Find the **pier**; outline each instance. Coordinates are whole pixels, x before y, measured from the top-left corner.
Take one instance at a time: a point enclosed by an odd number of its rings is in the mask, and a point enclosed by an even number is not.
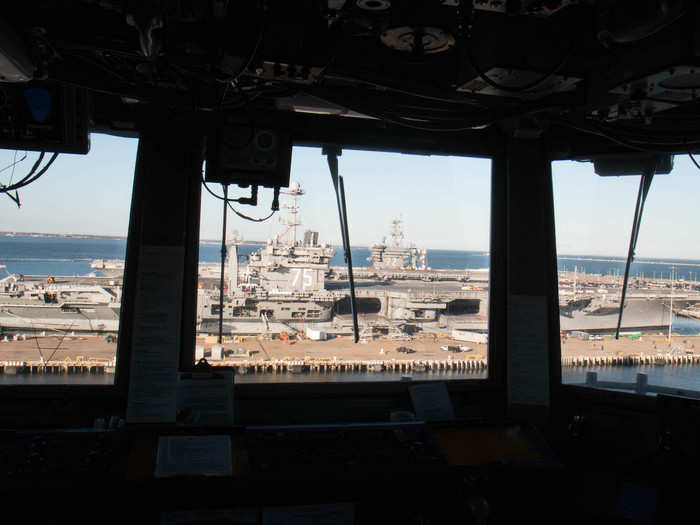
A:
[[[562,367],[602,367],[625,366],[633,367],[644,366],[676,366],[695,365],[700,364],[700,355],[690,354],[666,353],[661,353],[657,354],[635,354],[615,356],[606,355],[600,356],[582,355],[562,358]]]
[[[41,360],[37,361],[0,361],[0,374],[8,375],[27,374],[50,374],[54,375],[87,374],[99,375],[110,374],[114,374],[116,367],[116,358],[108,361],[101,360],[77,361],[68,361],[46,362]]]
[[[487,360],[483,358],[421,359],[399,359],[394,358],[378,360],[289,360],[283,359],[261,360],[225,360],[208,363],[212,366],[233,369],[238,375],[251,374],[295,374],[312,373],[319,374],[342,373],[379,373],[383,372],[406,373],[461,371],[484,371],[488,369]],[[574,368],[607,367],[672,366],[691,366],[700,364],[700,355],[690,354],[660,353],[658,354],[635,354],[612,356],[581,355],[562,358],[562,366]],[[56,362],[47,364],[41,361],[0,361],[0,374],[10,375],[23,374],[67,374],[111,374],[115,372],[115,361],[100,361]]]
[[[406,360],[400,359],[368,360],[356,360],[301,360],[241,361],[230,363],[218,363],[214,366],[228,366],[235,370],[237,374],[284,373],[331,373],[335,372],[344,373],[370,373],[391,372],[404,373],[438,371],[474,371],[487,369],[487,359],[481,359]]]
[[[238,374],[363,374],[386,373],[406,374],[450,372],[482,372],[488,370],[488,351],[486,343],[467,343],[469,350],[461,352],[447,352],[442,347],[459,343],[444,335],[423,334],[404,341],[381,337],[355,345],[349,337],[339,336],[327,341],[299,340],[294,341],[268,340],[259,336],[230,338],[214,353],[215,344],[204,337],[197,338],[201,356],[212,366],[232,369]],[[673,335],[671,342],[662,334],[630,333],[617,340],[609,336],[598,336],[594,339],[570,336],[561,341],[561,365],[567,368],[613,367],[680,367],[700,365],[700,336]],[[113,374],[116,368],[115,343],[109,338],[90,336],[67,337],[63,340],[55,336],[0,341],[0,374],[52,374],[57,375],[88,374]]]
[[[410,373],[454,371],[484,371],[488,369],[487,360],[482,358],[471,359],[457,358],[453,359],[427,360],[423,359],[343,360],[254,360],[220,361],[209,363],[213,366],[233,369],[237,375],[252,374],[295,374],[312,373],[319,374],[342,373],[379,373],[383,372]],[[635,354],[616,356],[599,356],[583,355],[562,358],[562,366],[574,368],[607,367],[672,366],[691,366],[700,364],[700,355],[685,354],[661,353],[656,355],[642,354]],[[23,374],[67,374],[112,374],[115,370],[115,364],[111,362],[96,361],[44,363],[40,361],[0,361],[0,374],[10,375]]]
[[[469,359],[416,360],[404,359],[364,360],[286,360],[282,359],[266,360],[220,361],[211,364],[216,367],[223,367],[232,369],[238,374],[289,373],[363,373],[394,372],[401,373],[447,371],[478,371],[487,369],[487,359]],[[0,361],[0,374],[12,375],[23,374],[108,374],[115,372],[115,362],[91,361],[45,363],[41,361]]]

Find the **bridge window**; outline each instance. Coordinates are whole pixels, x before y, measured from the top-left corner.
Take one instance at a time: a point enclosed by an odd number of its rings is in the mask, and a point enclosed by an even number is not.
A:
[[[563,382],[602,388],[612,388],[651,393],[668,391],[679,394],[700,390],[700,384],[695,379],[700,368],[700,257],[696,226],[700,217],[695,201],[700,189],[700,176],[686,154],[677,157],[671,174],[654,176],[643,213],[635,258],[630,268],[628,285],[619,338],[615,338],[626,262],[635,207],[640,180],[640,176],[604,177],[596,176],[591,163],[561,162],[553,164],[553,175],[558,257],[562,369]]]
[[[0,385],[26,385],[81,384],[110,385],[114,383],[124,263],[137,140],[92,134],[91,151],[87,156],[60,154],[40,179],[12,194],[13,201],[3,195],[0,243]],[[0,150],[0,168],[9,167],[0,173],[0,184],[7,185],[23,178],[40,156],[36,152]],[[47,153],[39,165],[45,166],[52,154]]]
[[[491,161],[465,158],[420,156],[346,150],[338,160],[345,185],[361,344],[354,344],[347,269],[343,253],[336,200],[326,159],[318,148],[294,148],[290,187],[281,190],[280,211],[264,222],[248,222],[229,210],[227,220],[227,256],[223,289],[225,302],[245,302],[252,316],[248,319],[222,318],[223,347],[265,351],[251,360],[240,354],[212,364],[234,366],[240,373],[237,382],[376,381],[399,381],[404,374],[417,379],[467,379],[487,377],[487,350]],[[222,202],[203,189],[202,198],[200,261],[197,331],[210,336],[197,338],[207,357],[219,324],[218,309],[221,268]],[[257,208],[231,203],[235,210],[249,217],[262,218],[269,215],[272,190],[260,188]],[[230,198],[246,196],[251,190],[229,187]],[[468,350],[449,353],[441,348],[461,346]],[[285,359],[306,363],[301,366],[285,367]],[[345,361],[367,363],[362,367],[341,366]],[[217,183],[208,188],[221,196],[224,189]],[[292,297],[297,302],[292,309],[282,305]],[[276,370],[274,378],[260,376]]]

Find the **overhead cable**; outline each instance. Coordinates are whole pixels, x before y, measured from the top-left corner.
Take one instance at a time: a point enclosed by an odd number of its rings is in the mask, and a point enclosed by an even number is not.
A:
[[[58,156],[60,153],[54,153],[50,159],[42,169],[37,172],[36,171],[41,162],[45,156],[45,152],[41,152],[39,157],[27,175],[17,182],[6,186],[1,184],[0,185],[0,193],[8,193],[17,190],[30,184],[42,176],[50,167]]]
[[[528,83],[517,86],[508,86],[498,83],[489,77],[476,63],[474,59],[468,42],[465,48],[467,53],[465,53],[471,67],[484,82],[493,88],[502,91],[510,93],[521,93],[529,91],[541,85],[559,72],[569,60],[576,50],[573,46],[554,68],[537,79]]]
[[[269,215],[263,218],[256,218],[250,217],[242,213],[237,210],[231,205],[230,199],[227,203],[230,209],[238,216],[243,219],[253,222],[264,222],[269,219],[275,214],[275,210],[271,211]]]
[[[1,169],[0,168],[0,173],[12,168],[14,174],[14,170],[15,166],[23,161],[27,158],[27,156],[26,151],[22,158],[18,160],[16,160],[16,152],[15,150],[15,155],[12,163],[5,167]],[[12,179],[12,177],[11,176],[10,183]]]
[[[253,222],[263,222],[271,218],[277,210],[274,210],[267,216],[263,218],[256,218],[250,217],[240,212],[234,208],[231,203],[240,201],[237,199],[231,199],[227,197],[221,196],[215,193],[208,185],[205,180],[203,174],[201,178],[203,185],[207,192],[211,194],[215,198],[219,200],[225,201],[229,208],[237,215],[241,218]]]

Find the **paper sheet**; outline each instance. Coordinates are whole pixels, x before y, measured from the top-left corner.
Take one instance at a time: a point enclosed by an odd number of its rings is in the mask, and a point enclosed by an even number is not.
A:
[[[417,419],[424,421],[430,421],[451,420],[455,418],[453,407],[449,396],[445,382],[431,382],[410,387],[409,390]]]
[[[507,354],[508,396],[508,404],[519,404],[549,406],[549,379],[547,301],[545,296],[510,295],[508,299],[508,350]]]
[[[268,525],[352,525],[354,522],[354,508],[352,504],[348,503],[339,503],[335,504],[303,505],[296,506],[268,507],[263,509],[262,525]]]
[[[177,422],[185,425],[212,426],[210,425],[221,426],[233,425],[233,380],[234,376],[232,371],[218,371],[209,373],[180,373],[177,389]]]
[[[165,512],[161,512],[160,525],[179,525],[198,524],[203,522],[212,521],[216,523],[247,524],[256,525],[258,522],[258,512],[256,508],[251,507],[249,508],[239,508],[215,510],[201,510],[187,511]]]
[[[184,261],[184,247],[143,246],[139,258],[139,271],[137,283],[132,344],[131,370],[127,414],[127,421],[133,423],[162,422],[174,422],[176,414],[176,390],[180,343],[181,313]]]
[[[159,437],[155,477],[183,476],[232,476],[231,438],[227,435],[213,435],[211,436],[163,436]]]

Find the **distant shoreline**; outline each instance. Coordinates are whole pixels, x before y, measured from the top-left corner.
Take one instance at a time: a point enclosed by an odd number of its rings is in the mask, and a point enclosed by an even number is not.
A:
[[[67,233],[21,232],[15,231],[0,231],[0,237],[21,237],[44,238],[89,239],[126,240],[126,236]],[[605,255],[571,254],[558,254],[557,260],[589,262],[625,262],[627,255]],[[696,262],[700,260],[686,257],[671,257],[667,258],[636,256],[634,262],[641,264],[683,264],[683,262]],[[451,251],[480,252],[485,256],[490,255],[488,250],[471,249],[454,250],[443,248],[426,248],[431,251]],[[265,246],[268,241],[246,240],[240,240],[237,244],[244,245]],[[221,239],[200,239],[200,244],[221,244]],[[369,246],[354,245],[352,249],[369,248]],[[342,245],[330,245],[335,249],[342,249]]]
[[[0,231],[0,236],[9,237],[17,237],[15,236],[23,237],[46,238],[79,238],[102,239],[126,240],[125,236],[96,235],[88,234],[65,234],[53,233],[31,232]]]
[[[43,238],[89,239],[126,240],[126,236],[92,235],[94,234],[65,234],[32,232],[14,232],[0,231],[0,237],[20,237]],[[473,253],[479,253],[485,256],[489,255],[488,250],[481,250],[477,249],[467,250],[455,250],[443,248],[426,248],[430,251],[436,252],[445,251],[449,252],[454,251]],[[237,244],[242,245],[263,246],[267,246],[267,241],[245,240],[238,240]],[[200,239],[200,244],[215,245],[220,245],[221,239]],[[369,249],[371,246],[359,245],[353,245],[353,249]],[[342,245],[337,245],[331,244],[330,247],[338,250],[342,250]]]
[[[0,231],[0,237],[20,237],[43,238],[61,238],[86,239],[126,240],[127,236],[84,234],[77,234],[69,233],[65,234],[55,233],[31,232],[22,232]],[[266,241],[241,240],[239,244],[260,245],[265,245]],[[221,239],[202,239],[199,243],[214,244],[219,244]]]

